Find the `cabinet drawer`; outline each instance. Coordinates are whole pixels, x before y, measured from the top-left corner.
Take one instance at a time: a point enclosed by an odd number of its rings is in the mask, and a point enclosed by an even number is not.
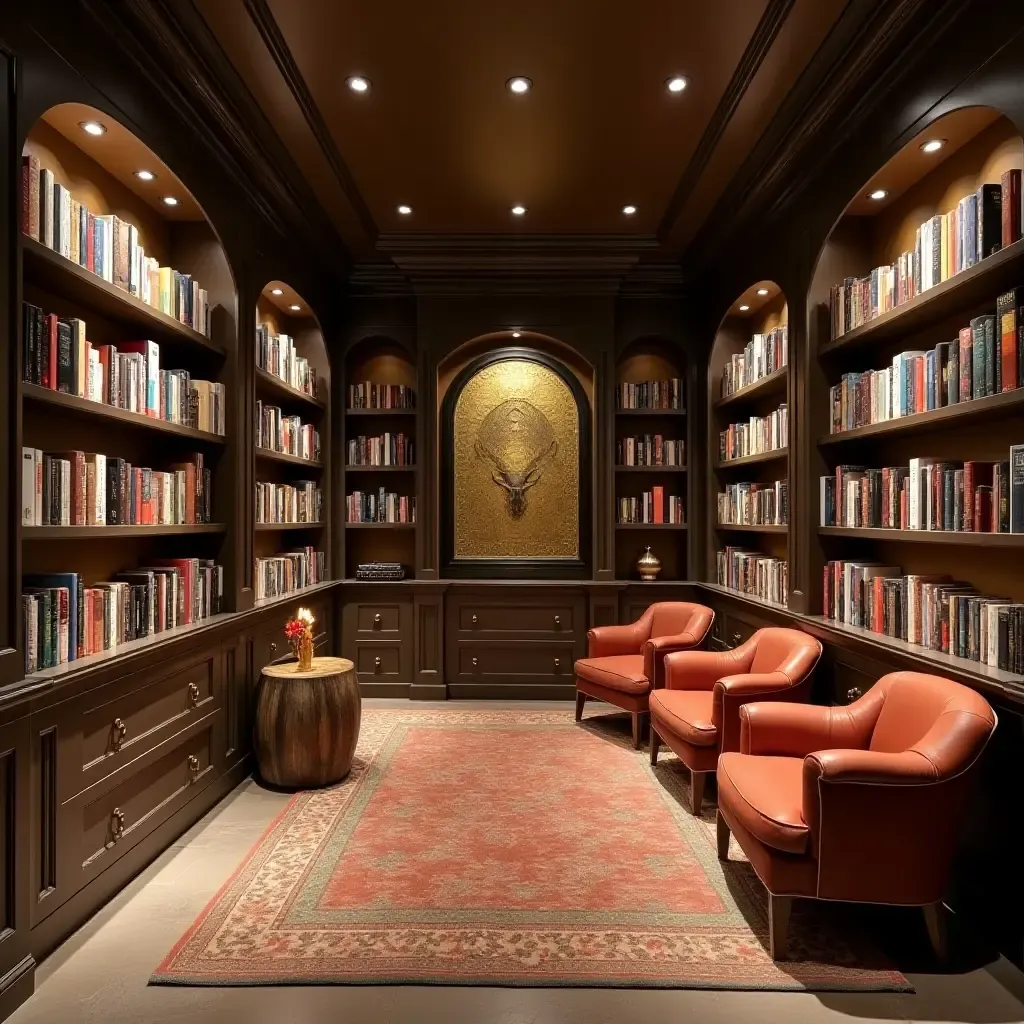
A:
[[[507,598],[500,601],[483,601],[461,598],[453,602],[452,626],[462,636],[559,637],[571,638],[575,633],[585,631],[585,606],[582,599],[553,598],[543,592],[533,592],[528,595],[516,594],[514,598]]]
[[[356,666],[357,678],[364,682],[395,683],[411,683],[410,647],[400,642],[378,641],[362,641],[356,643],[353,660]]]
[[[576,652],[574,641],[534,641],[524,640],[512,642],[483,642],[463,641],[456,644],[455,677],[452,682],[486,681],[491,682],[559,682],[571,683],[573,679],[573,664]]]
[[[396,603],[362,604],[355,606],[355,635],[361,639],[400,633],[406,605],[396,601]]]

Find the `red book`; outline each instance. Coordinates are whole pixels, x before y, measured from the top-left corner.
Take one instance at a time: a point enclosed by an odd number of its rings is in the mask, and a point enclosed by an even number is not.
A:
[[[1021,169],[1015,168],[1003,172],[1001,179],[1002,199],[1001,203],[1002,221],[1002,247],[1004,248],[1021,238]]]
[[[77,526],[86,525],[86,483],[85,453],[81,451],[72,450],[52,453],[54,457],[66,460],[70,463],[70,525]]]
[[[991,495],[992,471],[992,464],[979,462],[964,462],[964,527],[966,531],[988,532],[990,521],[990,512],[979,520],[976,507],[977,489],[982,485],[986,485]]]
[[[57,338],[58,318],[55,314],[47,314],[44,321],[45,327],[44,332],[47,348],[46,356],[43,361],[43,386],[57,391],[57,362],[58,342]]]
[[[112,345],[104,345],[97,348],[102,371],[102,402],[114,405],[110,387],[111,375],[111,365],[116,359],[116,348]]]
[[[916,356],[913,361],[914,383],[914,413],[925,412],[926,404],[925,377],[925,358],[921,356]]]
[[[141,468],[137,467],[134,470],[134,491],[133,514],[132,523],[137,525],[142,523],[142,490],[143,472]]]
[[[657,524],[663,523],[664,503],[664,490],[663,486],[654,486],[652,492],[653,522]]]
[[[973,342],[972,329],[968,326],[959,331],[959,362],[960,374],[959,397],[960,402],[972,400],[972,360]]]
[[[1000,344],[998,356],[1000,360],[1001,378],[1001,392],[1013,390],[1018,386],[1018,303],[1024,301],[1024,289],[1014,289],[998,296],[996,304],[996,328]]]
[[[973,526],[974,532],[990,532],[992,512],[992,488],[988,485],[977,486],[974,497],[974,513]]]

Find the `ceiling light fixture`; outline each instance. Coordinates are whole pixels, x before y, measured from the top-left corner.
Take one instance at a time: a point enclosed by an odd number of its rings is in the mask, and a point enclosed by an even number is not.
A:
[[[688,79],[683,76],[675,76],[666,80],[666,89],[672,94],[680,94],[688,87]]]
[[[300,305],[296,304],[292,304],[289,308],[293,311],[298,311],[301,309]]]
[[[879,188],[868,194],[868,198],[878,201],[887,197],[888,193],[886,189]]]
[[[409,205],[402,204],[397,207],[397,211],[400,215],[404,216],[408,216],[412,214],[412,209]]]
[[[175,197],[171,196],[165,196],[162,201],[169,206],[176,206],[179,204],[179,200]]]
[[[101,136],[106,133],[107,129],[102,123],[95,121],[83,121],[78,124],[84,132],[93,136]]]
[[[271,290],[271,294],[275,296],[281,296],[283,293],[283,289],[279,288],[275,288]]]
[[[746,312],[750,309],[749,305],[745,304],[739,306],[739,310],[742,312]]]
[[[370,88],[370,83],[368,79],[362,76],[351,76],[345,81],[351,91],[361,94],[367,93]]]
[[[517,330],[512,332],[512,336],[513,338],[517,338],[521,337],[521,332]]]
[[[522,205],[516,205],[512,207],[510,212],[515,216],[520,217],[525,215],[527,211],[526,207]]]
[[[532,87],[532,82],[529,78],[521,76],[517,76],[507,80],[506,85],[510,92],[517,95],[523,95],[530,91]]]
[[[637,210],[636,206],[632,205],[625,205],[622,209],[622,213],[627,216],[631,216],[635,214]]]
[[[134,175],[141,180],[148,182],[153,181],[157,177],[156,173],[145,169],[141,169],[134,172]]]
[[[922,144],[920,148],[924,152],[929,154],[937,151],[945,145],[946,139],[932,139]]]
[[[757,291],[757,295],[762,297],[768,295],[768,289],[764,288],[758,288]]]

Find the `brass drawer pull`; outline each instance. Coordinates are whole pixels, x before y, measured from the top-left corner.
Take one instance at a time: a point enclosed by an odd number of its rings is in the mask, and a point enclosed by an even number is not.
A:
[[[123,744],[126,737],[127,727],[121,718],[117,717],[114,721],[112,726],[113,732],[113,748],[114,752],[119,752]]]
[[[471,624],[475,626],[478,622],[478,617],[475,613],[471,618]]]
[[[119,808],[115,808],[112,813],[111,818],[111,828],[112,838],[115,843],[122,838],[124,831],[124,822],[125,816],[123,811]]]
[[[269,646],[271,656],[275,655],[277,650],[277,643],[272,641]]]
[[[374,627],[377,628],[381,625],[381,616],[379,612],[374,615],[373,621]]]
[[[478,658],[474,656],[471,660],[471,663],[473,667],[477,667],[478,663]]]
[[[379,673],[381,669],[381,664],[382,664],[380,656],[376,656],[374,660],[374,667],[375,673]]]
[[[192,709],[198,707],[200,695],[200,690],[198,684],[194,682],[190,682],[188,685],[188,693]]]
[[[853,686],[847,690],[846,695],[847,701],[851,703],[857,700],[863,696],[863,691],[858,686]]]
[[[555,628],[559,628],[561,624],[560,616],[556,614],[554,617],[554,624]]]
[[[737,632],[732,635],[732,643],[734,646],[738,646],[742,643],[742,638],[741,633]]]
[[[193,782],[197,778],[199,771],[199,758],[194,754],[189,754],[187,761],[187,766],[190,778],[189,779],[189,783]]]
[[[554,669],[557,671],[560,667],[560,658],[556,657],[554,659]]]

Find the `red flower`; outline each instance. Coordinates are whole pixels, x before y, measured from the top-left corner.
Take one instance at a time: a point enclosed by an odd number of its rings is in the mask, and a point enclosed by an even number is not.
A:
[[[297,639],[303,635],[305,631],[305,625],[296,618],[287,622],[285,626],[285,635],[289,640],[293,640]]]

